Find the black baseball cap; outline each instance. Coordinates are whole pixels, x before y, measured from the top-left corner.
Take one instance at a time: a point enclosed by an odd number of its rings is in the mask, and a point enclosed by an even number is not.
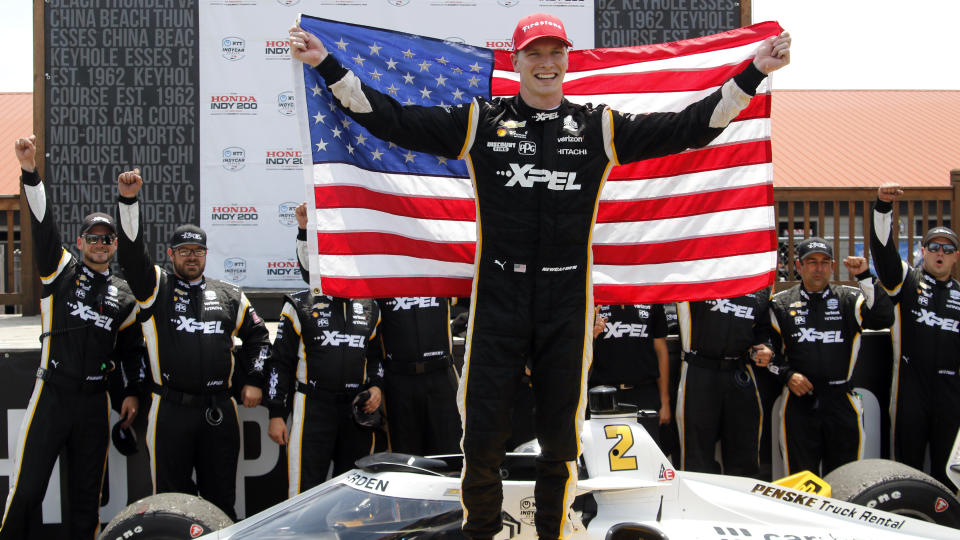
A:
[[[108,227],[116,235],[116,225],[114,219],[108,214],[101,212],[95,212],[97,213],[92,213],[86,216],[83,221],[80,230],[80,235],[84,234],[96,225],[103,225]]]
[[[186,224],[178,227],[173,233],[170,240],[170,248],[176,248],[185,245],[190,245],[194,244],[206,247],[207,234],[200,227],[190,224]]]
[[[818,237],[811,237],[800,242],[797,249],[798,259],[801,260],[810,255],[816,253],[822,253],[833,259],[833,250],[829,243],[825,239]]]
[[[934,238],[939,237],[943,237],[949,239],[955,247],[960,247],[960,242],[956,233],[949,228],[941,226],[930,228],[923,237],[922,245],[925,246]]]

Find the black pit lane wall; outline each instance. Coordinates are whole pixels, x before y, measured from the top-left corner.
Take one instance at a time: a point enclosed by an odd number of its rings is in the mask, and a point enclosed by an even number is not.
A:
[[[238,477],[237,512],[239,516],[248,516],[284,500],[287,492],[286,452],[267,438],[268,412],[263,406],[252,409],[239,408],[243,422],[243,446]],[[0,478],[9,479],[22,417],[32,391],[36,369],[39,362],[39,351],[5,353],[0,350],[0,370],[4,375],[0,380]],[[143,444],[146,426],[146,415],[140,415],[134,424],[140,439],[138,453],[128,458],[121,455],[111,446],[101,516],[104,523],[127,505],[151,493],[149,458]],[[854,385],[866,388],[877,396],[883,413],[881,441],[887,441],[888,420],[885,415],[889,395],[891,371],[889,335],[886,331],[863,335],[861,355],[853,379]],[[45,524],[30,540],[52,540],[67,539],[60,524],[69,502],[66,497],[66,465],[62,457],[50,481],[44,506],[35,516],[36,522]],[[770,451],[769,411],[780,390],[777,380],[758,369],[762,396],[766,408],[765,425],[761,449],[762,470],[769,471]],[[672,336],[669,340],[671,355],[672,392],[674,401],[679,373],[679,341]],[[141,403],[141,411],[147,411],[149,403]],[[4,502],[7,495],[4,491],[0,497]],[[119,420],[115,412],[112,422]],[[884,444],[884,458],[888,455]]]

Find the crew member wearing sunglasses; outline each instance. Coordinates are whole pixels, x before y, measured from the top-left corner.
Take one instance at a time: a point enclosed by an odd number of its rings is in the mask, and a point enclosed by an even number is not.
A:
[[[958,236],[952,229],[941,226],[930,228],[922,238],[922,263],[913,268],[900,258],[897,239],[892,232],[892,206],[903,196],[903,190],[896,183],[885,183],[878,188],[878,198],[871,216],[871,247],[874,264],[884,287],[899,306],[897,319],[891,330],[893,349],[893,375],[890,406],[892,455],[896,460],[922,470],[927,446],[930,454],[930,475],[949,486],[944,467],[960,424],[960,310],[960,283],[951,275],[958,258]]]
[[[121,407],[122,427],[127,428],[137,415],[138,402],[134,376],[120,377],[114,359],[120,359],[128,376],[138,373],[141,336],[135,321],[135,301],[128,284],[110,271],[109,264],[116,251],[114,218],[101,212],[86,215],[75,243],[80,259],[64,247],[51,205],[36,167],[36,136],[16,139],[14,151],[22,169],[21,181],[29,207],[36,260],[42,283],[41,301],[42,321],[40,365],[15,448],[8,496],[0,532],[0,539],[37,537],[40,523],[29,518],[39,510],[53,466],[62,449],[66,449],[70,508],[65,520],[70,538],[93,538],[99,530],[100,493],[110,435],[110,399],[107,391],[110,377],[116,377],[125,388]]]
[[[197,494],[215,504],[231,517],[235,518],[236,473],[239,455],[240,429],[232,387],[234,371],[239,372],[240,398],[245,407],[256,407],[261,401],[269,355],[269,335],[265,325],[243,292],[233,284],[204,277],[207,252],[207,234],[197,225],[187,224],[174,229],[167,252],[173,264],[173,273],[154,265],[144,243],[144,225],[138,195],[144,181],[138,170],[122,172],[118,177],[119,201],[119,260],[140,306],[139,318],[147,344],[153,398],[148,417],[147,445],[150,454],[154,493],[175,492]],[[233,351],[234,335],[242,341],[242,347],[236,358]]]

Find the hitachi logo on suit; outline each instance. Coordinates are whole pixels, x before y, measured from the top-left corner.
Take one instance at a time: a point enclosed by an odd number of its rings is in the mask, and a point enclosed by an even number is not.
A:
[[[555,190],[580,190],[582,186],[576,183],[576,172],[554,171],[542,169],[535,169],[533,164],[523,164],[509,163],[510,171],[498,171],[496,174],[509,177],[504,187],[518,186],[531,189],[537,183],[545,183],[548,189]]]

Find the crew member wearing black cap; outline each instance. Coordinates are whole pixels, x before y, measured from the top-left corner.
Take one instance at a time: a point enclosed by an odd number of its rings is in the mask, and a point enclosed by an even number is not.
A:
[[[600,190],[613,166],[668,155],[708,144],[745,108],[765,75],[789,63],[790,36],[785,33],[762,43],[752,62],[708,96],[675,113],[626,114],[602,105],[595,107],[571,103],[562,95],[570,42],[558,17],[537,12],[520,20],[513,33],[512,67],[518,74],[520,89],[516,96],[491,99],[475,98],[459,107],[407,107],[365,85],[327,51],[320,39],[296,26],[289,31],[292,57],[316,68],[342,109],[376,136],[411,149],[452,159],[467,159],[476,194],[478,226],[468,342],[458,399],[463,426],[464,463],[461,490],[465,519],[462,533],[473,538],[492,538],[502,529],[502,486],[500,473],[517,382],[529,361],[536,404],[536,428],[541,450],[537,463],[535,528],[542,539],[566,537],[579,526],[568,510],[576,494],[577,460],[581,450],[579,436],[586,407],[588,370],[592,359],[593,302],[591,236]]]
[[[754,366],[767,367],[773,355],[769,334],[769,306],[772,293],[771,288],[765,288],[753,293],[733,298],[677,303],[677,309],[682,355],[681,372],[677,400],[677,421],[680,438],[680,468],[689,471],[755,477],[759,476],[759,447],[763,415]],[[717,441],[721,443],[722,466],[714,459]]]
[[[173,232],[167,252],[173,263],[173,274],[154,265],[144,243],[142,215],[137,195],[144,182],[138,170],[121,173],[118,178],[120,227],[119,234],[119,259],[140,307],[139,317],[148,349],[153,397],[148,419],[147,446],[150,452],[154,492],[198,493],[233,518],[240,434],[235,401],[231,393],[231,375],[239,369],[243,383],[241,398],[245,406],[254,407],[260,403],[268,369],[269,335],[265,325],[240,289],[232,284],[204,277],[207,248],[205,231],[194,225],[182,225]],[[234,336],[243,341],[238,359],[233,354]],[[195,469],[196,483],[190,478]]]
[[[858,281],[859,289],[829,283],[834,271],[833,248],[822,238],[813,237],[804,240],[798,245],[796,266],[802,283],[773,296],[770,309],[774,349],[781,353],[767,368],[785,383],[783,414],[781,421],[780,444],[788,475],[805,470],[825,474],[846,463],[862,458],[863,442],[862,404],[859,396],[851,391],[850,382],[858,356],[862,328],[879,329],[889,327],[893,320],[892,303],[870,272],[868,262],[862,257],[848,257],[842,262]]]
[[[893,375],[890,406],[892,457],[922,471],[928,444],[930,457],[930,474],[946,485],[951,485],[945,473],[945,466],[960,424],[960,316],[960,283],[951,275],[958,258],[958,238],[952,229],[941,226],[930,228],[922,239],[922,264],[912,268],[900,258],[897,242],[892,230],[892,209],[903,193],[898,184],[889,183],[878,187],[878,198],[871,216],[872,220],[871,247],[873,260],[882,284],[897,305],[895,322],[891,329],[893,349]]]
[[[120,360],[127,376],[122,378],[125,396],[120,410],[127,428],[137,415],[136,379],[140,334],[135,322],[136,303],[126,282],[110,272],[109,264],[116,250],[116,227],[111,216],[96,212],[85,217],[75,244],[81,257],[80,261],[63,246],[51,204],[36,168],[35,136],[16,140],[15,152],[22,169],[21,181],[29,208],[37,265],[41,278],[42,345],[40,366],[17,442],[6,505],[0,530],[0,539],[21,539],[35,536],[29,517],[42,502],[54,464],[61,451],[66,448],[70,511],[65,517],[70,538],[93,538],[99,531],[100,495],[110,435],[108,378],[121,373],[114,362]]]
[[[633,305],[602,305],[597,311],[597,321],[594,331],[594,357],[588,380],[590,387],[605,385],[615,387],[617,403],[626,403],[638,406],[642,410],[658,411],[660,425],[668,424],[672,419],[669,391],[669,356],[666,342],[667,328],[666,316],[662,304],[637,304]],[[652,437],[659,442],[659,433],[651,433]]]

